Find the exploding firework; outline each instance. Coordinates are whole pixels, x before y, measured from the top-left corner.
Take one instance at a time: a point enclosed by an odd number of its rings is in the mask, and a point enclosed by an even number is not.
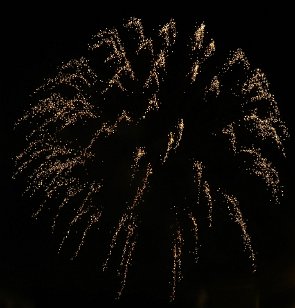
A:
[[[90,231],[102,225],[110,227],[109,245],[102,267],[106,271],[119,250],[118,273],[121,282],[118,292],[119,298],[124,288],[137,245],[144,208],[150,206],[144,199],[150,192],[155,181],[164,183],[168,202],[159,205],[171,224],[171,243],[169,252],[171,256],[171,300],[175,298],[176,289],[183,276],[182,269],[185,251],[189,251],[197,263],[201,227],[206,223],[209,228],[214,228],[214,206],[222,203],[230,218],[240,227],[242,242],[255,272],[256,258],[239,198],[240,188],[236,180],[240,178],[250,182],[254,179],[263,184],[274,202],[278,204],[282,191],[278,170],[267,153],[270,148],[284,156],[284,142],[288,133],[265,75],[260,69],[252,68],[244,52],[240,48],[231,52],[221,62],[214,40],[207,34],[205,23],[198,23],[188,36],[179,36],[174,19],[147,34],[142,21],[137,18],[131,18],[117,28],[106,28],[96,33],[90,41],[87,56],[70,60],[59,67],[54,75],[46,80],[34,93],[32,107],[17,121],[16,126],[23,125],[30,130],[26,136],[26,147],[16,158],[16,170],[14,176],[25,173],[27,181],[26,192],[32,196],[38,194],[43,200],[33,216],[37,217],[42,210],[55,206],[52,225],[52,231],[56,229],[62,215],[67,224],[59,246],[60,251],[68,239],[79,236],[80,240],[73,255],[77,257]]]

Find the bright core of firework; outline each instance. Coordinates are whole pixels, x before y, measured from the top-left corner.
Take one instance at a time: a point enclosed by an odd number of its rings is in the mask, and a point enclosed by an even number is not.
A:
[[[265,75],[260,69],[253,69],[243,51],[238,49],[230,53],[223,63],[219,64],[214,59],[217,48],[213,39],[209,37],[204,23],[197,24],[190,35],[182,55],[178,58],[187,70],[183,75],[173,71],[172,54],[177,43],[176,22],[172,19],[161,27],[153,37],[147,36],[141,20],[133,17],[128,20],[119,28],[106,28],[94,35],[89,46],[90,56],[70,60],[59,67],[55,75],[47,80],[34,93],[36,99],[29,110],[17,121],[16,126],[24,124],[31,129],[26,137],[27,146],[16,158],[16,170],[14,176],[23,173],[27,173],[27,186],[25,191],[32,195],[42,192],[45,200],[33,215],[37,216],[52,200],[57,200],[58,207],[51,226],[54,231],[59,217],[65,208],[72,209],[72,215],[60,244],[59,251],[70,236],[74,236],[74,228],[83,224],[84,228],[80,236],[80,241],[73,257],[78,255],[90,230],[97,228],[103,220],[108,204],[104,204],[101,196],[109,193],[108,188],[113,181],[108,178],[112,172],[115,179],[121,171],[114,162],[123,158],[128,166],[126,195],[122,194],[123,204],[117,204],[118,218],[110,239],[109,249],[103,267],[104,271],[108,268],[115,249],[122,249],[118,269],[121,284],[117,294],[119,298],[125,286],[137,243],[142,205],[155,172],[164,168],[174,169],[177,162],[174,158],[178,152],[190,166],[191,173],[186,175],[191,179],[194,198],[184,206],[181,202],[172,206],[176,218],[171,237],[171,300],[175,298],[177,285],[182,279],[183,256],[187,241],[185,226],[189,225],[192,238],[194,261],[198,261],[200,218],[197,211],[202,205],[206,205],[208,226],[212,228],[214,224],[213,207],[218,203],[225,204],[230,218],[240,227],[241,238],[254,270],[256,258],[236,187],[231,189],[213,179],[218,172],[207,155],[213,139],[219,140],[216,157],[221,153],[226,153],[232,162],[238,163],[240,174],[260,179],[270,193],[273,200],[278,203],[282,192],[278,170],[266,153],[265,144],[270,145],[284,156],[284,141],[288,136],[287,128],[281,119],[277,104]],[[180,85],[178,91],[183,94],[189,92],[191,101],[200,108],[171,112],[175,103],[171,98],[167,101],[163,88],[168,77],[178,78]],[[121,137],[125,146],[121,153],[118,141]],[[133,142],[128,139],[132,131],[135,136]],[[198,126],[201,119],[208,129]],[[148,138],[149,130],[152,138]]]

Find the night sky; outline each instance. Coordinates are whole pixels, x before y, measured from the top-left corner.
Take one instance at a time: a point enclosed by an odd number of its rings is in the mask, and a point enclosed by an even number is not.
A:
[[[81,9],[77,7],[61,12],[59,8],[48,7],[36,8],[12,8],[2,11],[10,17],[1,23],[1,63],[1,163],[0,254],[0,307],[20,308],[75,307],[122,307],[127,303],[129,307],[218,307],[272,307],[289,308],[294,307],[295,281],[295,265],[294,152],[295,120],[293,108],[294,92],[294,48],[291,44],[293,35],[292,15],[288,7],[254,7],[229,9],[221,8],[187,9],[188,14],[176,14],[177,9],[159,12],[154,15],[138,9],[117,8],[115,14],[112,7]],[[225,228],[222,237],[222,226],[213,234],[208,234],[208,240],[201,255],[203,261],[187,273],[187,278],[179,290],[179,296],[174,304],[168,304],[168,293],[162,273],[166,271],[159,266],[150,272],[154,265],[151,260],[161,258],[161,247],[155,247],[155,253],[139,258],[139,267],[131,271],[130,283],[120,301],[114,303],[112,299],[113,279],[100,271],[92,248],[96,243],[96,238],[90,238],[92,245],[87,245],[79,258],[71,262],[67,249],[58,256],[57,251],[60,238],[50,232],[50,225],[46,217],[36,220],[31,219],[32,210],[38,203],[37,198],[31,200],[22,196],[23,180],[12,180],[13,158],[20,148],[23,142],[13,130],[13,124],[30,102],[30,95],[46,76],[50,75],[61,62],[85,53],[91,35],[105,26],[121,24],[123,18],[132,16],[142,17],[144,23],[155,27],[172,16],[182,31],[192,28],[196,20],[205,21],[211,35],[215,38],[217,47],[224,52],[241,47],[253,65],[262,69],[266,74],[278,103],[282,117],[289,128],[291,137],[286,143],[287,159],[280,162],[281,180],[285,188],[285,195],[280,205],[261,205],[259,196],[249,212],[249,225],[257,255],[258,271],[253,275],[236,237],[231,238],[231,229]],[[207,295],[207,304],[202,306],[197,302]],[[147,245],[153,245],[146,235]],[[260,306],[254,306],[259,297]],[[99,242],[95,249],[99,252]]]

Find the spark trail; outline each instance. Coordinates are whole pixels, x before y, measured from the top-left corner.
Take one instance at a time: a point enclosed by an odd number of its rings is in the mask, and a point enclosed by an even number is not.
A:
[[[232,50],[222,63],[215,55],[219,48],[207,33],[205,23],[197,23],[191,33],[178,43],[178,36],[176,22],[172,19],[158,28],[158,32],[146,31],[141,19],[132,17],[117,28],[105,28],[92,37],[89,47],[89,56],[70,60],[59,67],[54,76],[49,78],[35,91],[33,104],[16,123],[17,127],[22,125],[29,129],[26,139],[27,145],[16,158],[16,170],[14,176],[24,173],[28,182],[25,190],[30,196],[42,194],[44,201],[35,213],[36,218],[46,207],[58,204],[51,226],[54,231],[63,213],[67,213],[69,222],[59,247],[59,252],[67,239],[74,235],[73,228],[83,225],[79,244],[72,257],[77,257],[85,242],[88,233],[95,229],[112,213],[114,226],[109,241],[109,249],[102,268],[107,271],[115,249],[121,250],[121,257],[118,263],[118,271],[121,283],[118,293],[119,298],[124,288],[137,244],[140,229],[142,209],[146,206],[144,197],[152,186],[154,177],[169,170],[173,173],[181,166],[187,171],[178,182],[188,179],[191,183],[173,205],[176,217],[171,236],[171,301],[175,298],[177,285],[182,279],[183,255],[185,250],[192,251],[197,263],[200,237],[199,229],[202,218],[198,208],[207,207],[207,223],[210,228],[214,228],[214,208],[216,204],[226,202],[229,217],[241,227],[241,238],[254,270],[256,257],[240,201],[238,188],[228,180],[227,171],[231,169],[242,177],[250,176],[261,181],[273,200],[278,203],[282,193],[278,169],[268,156],[266,148],[270,147],[285,156],[284,142],[288,135],[287,127],[281,118],[278,106],[265,75],[260,69],[252,68],[242,49]],[[170,196],[173,201],[177,190],[171,187]],[[181,71],[175,71],[175,67],[180,63]],[[183,44],[186,38],[186,44],[177,49],[178,44]],[[184,198],[189,193],[193,198]],[[229,160],[223,161],[224,155]],[[161,206],[169,208],[170,204]]]

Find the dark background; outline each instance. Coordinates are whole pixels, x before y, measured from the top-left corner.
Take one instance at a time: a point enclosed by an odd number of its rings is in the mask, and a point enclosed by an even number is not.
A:
[[[13,131],[13,125],[29,102],[29,96],[46,75],[50,74],[61,62],[83,53],[92,34],[105,25],[120,24],[123,17],[136,16],[155,26],[171,17],[175,18],[177,25],[184,28],[194,24],[195,20],[204,20],[219,49],[228,50],[240,47],[245,51],[251,63],[261,68],[268,76],[272,91],[277,99],[282,116],[290,130],[291,137],[287,143],[287,159],[282,165],[282,181],[287,191],[282,203],[258,214],[253,217],[256,233],[254,238],[258,252],[258,271],[255,275],[241,265],[245,259],[240,255],[230,255],[230,243],[222,249],[208,250],[211,254],[196,270],[196,279],[185,283],[176,302],[170,306],[194,307],[294,307],[295,280],[294,169],[294,95],[294,55],[291,8],[283,6],[253,6],[244,4],[239,7],[206,7],[187,8],[186,13],[180,14],[177,7],[159,11],[156,6],[152,15],[146,12],[151,9],[152,5],[140,9],[112,4],[102,7],[70,6],[66,9],[49,5],[29,8],[16,5],[1,12],[8,18],[1,21],[1,191],[0,226],[0,307],[106,307],[127,305],[141,307],[168,307],[167,294],[159,291],[157,277],[148,281],[139,275],[132,280],[121,301],[114,303],[111,299],[111,278],[103,275],[87,258],[87,252],[79,259],[71,262],[66,254],[57,255],[58,238],[50,233],[49,226],[45,221],[35,221],[31,219],[32,201],[22,197],[20,183],[11,179],[13,164],[12,160],[21,142]],[[207,296],[207,306],[196,303]],[[88,255],[91,260],[91,250]]]

